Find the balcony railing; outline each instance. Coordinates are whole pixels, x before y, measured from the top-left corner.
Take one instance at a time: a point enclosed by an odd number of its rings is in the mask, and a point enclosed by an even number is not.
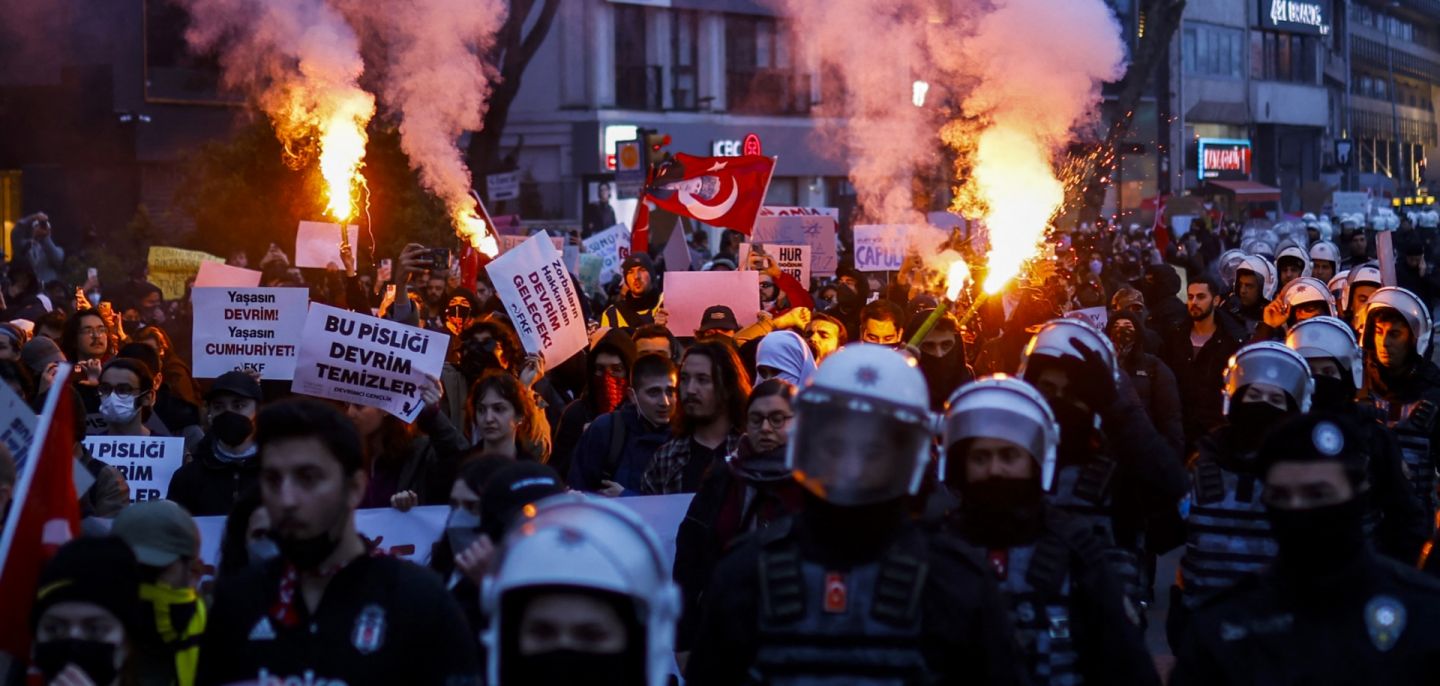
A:
[[[807,74],[797,74],[790,70],[772,69],[727,71],[727,90],[728,110],[736,113],[751,114],[796,115],[809,114],[811,107],[811,77]]]

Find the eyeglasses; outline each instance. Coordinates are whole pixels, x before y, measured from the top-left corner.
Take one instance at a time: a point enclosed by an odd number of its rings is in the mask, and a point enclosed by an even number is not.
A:
[[[80,335],[95,337],[103,337],[109,334],[106,327],[87,327],[80,329]]]
[[[761,428],[767,423],[777,429],[782,428],[793,418],[793,414],[789,414],[777,411],[767,415],[761,414],[753,413],[748,416],[749,423],[752,427]]]
[[[130,384],[121,384],[115,385],[104,383],[100,383],[97,387],[98,393],[103,396],[114,394],[127,397],[134,396],[142,390]]]

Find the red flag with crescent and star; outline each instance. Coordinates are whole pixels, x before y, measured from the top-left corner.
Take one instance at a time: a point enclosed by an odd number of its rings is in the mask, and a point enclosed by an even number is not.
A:
[[[697,157],[678,152],[672,161],[666,163],[646,190],[637,209],[637,219],[632,231],[632,251],[644,252],[649,250],[648,214],[651,209],[660,209],[713,226],[728,228],[749,236],[762,206],[775,165],[775,158],[756,155],[733,157]]]

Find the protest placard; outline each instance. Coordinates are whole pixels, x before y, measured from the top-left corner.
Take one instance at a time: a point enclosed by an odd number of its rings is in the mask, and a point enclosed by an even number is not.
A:
[[[839,259],[836,243],[836,220],[826,215],[785,215],[758,218],[750,237],[750,243],[760,244],[811,245],[811,273],[816,276],[834,276]]]
[[[256,371],[263,379],[288,380],[293,378],[297,351],[308,308],[308,288],[196,288],[193,293],[194,325],[192,342],[193,374],[196,378],[214,378],[230,371]]]
[[[908,244],[907,227],[903,225],[856,225],[854,229],[854,261],[856,270],[863,272],[886,271],[896,271],[901,268]]]
[[[758,264],[751,254],[762,254],[774,259],[778,268],[795,279],[805,287],[809,288],[811,271],[810,264],[812,247],[805,245],[790,245],[774,244],[753,246],[747,243],[741,243],[739,258],[743,268],[759,269]]]
[[[149,281],[161,289],[165,300],[176,300],[184,297],[187,281],[196,276],[202,263],[207,262],[224,263],[222,258],[204,252],[170,247],[151,246],[148,252]]]
[[[230,266],[223,263],[206,261],[202,263],[199,268],[194,285],[195,288],[212,287],[252,288],[258,286],[263,273],[259,271]]]
[[[602,261],[599,283],[603,285],[619,275],[621,263],[630,255],[630,233],[624,224],[618,224],[593,235],[583,241],[587,253],[599,256]]]
[[[0,383],[0,441],[8,450],[12,460],[18,461],[23,460],[33,442],[37,419],[35,414],[21,397],[6,383]]]
[[[1074,310],[1066,314],[1065,317],[1081,320],[1087,322],[1101,331],[1105,331],[1108,321],[1108,312],[1106,307],[1101,306],[1093,307]]]
[[[491,203],[515,199],[520,196],[520,171],[512,171],[503,173],[486,175],[486,182],[487,196]]]
[[[760,217],[781,216],[825,216],[839,222],[839,209],[835,207],[806,207],[784,206],[766,206],[761,207]]]
[[[667,327],[677,336],[688,337],[694,335],[701,322],[704,311],[711,306],[721,305],[730,307],[741,327],[753,324],[760,309],[758,271],[713,271],[709,272],[670,272],[665,275],[663,298],[669,317]]]
[[[497,294],[506,309],[526,351],[541,355],[548,367],[552,369],[575,353],[586,348],[588,341],[586,325],[574,285],[566,270],[561,254],[544,234],[537,234],[519,246],[503,254],[487,267]]]
[[[383,409],[407,422],[412,422],[422,409],[421,390],[429,377],[440,377],[448,347],[448,335],[316,303],[311,305],[305,321],[291,389],[298,393]]]
[[[1353,214],[1368,215],[1370,207],[1370,198],[1368,193],[1363,191],[1353,192],[1336,191],[1332,193],[1332,213],[1338,216]]]
[[[184,461],[184,438],[180,437],[95,435],[85,437],[84,444],[95,459],[116,468],[129,486],[131,502],[157,500],[167,497],[171,478]]]
[[[341,255],[341,238],[339,225],[335,223],[302,221],[298,224],[294,265],[303,268],[327,268],[332,265],[338,268],[343,268],[343,261]],[[358,225],[346,225],[348,240],[354,254],[358,254]]]
[[[531,235],[500,235],[497,239],[501,255],[521,245],[531,238]],[[561,238],[553,237],[549,237],[550,242],[557,251],[563,250],[564,246],[564,242]]]

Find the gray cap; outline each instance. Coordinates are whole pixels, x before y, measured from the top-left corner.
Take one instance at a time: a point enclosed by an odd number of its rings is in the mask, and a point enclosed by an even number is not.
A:
[[[34,373],[41,374],[51,363],[65,361],[65,356],[55,342],[46,336],[37,336],[22,347],[21,352],[21,359],[24,365]]]
[[[122,510],[113,522],[112,533],[126,542],[132,550],[140,564],[151,567],[165,567],[182,558],[197,559],[200,551],[200,540],[198,530],[190,514],[177,503],[167,500],[156,500],[136,503]]]

